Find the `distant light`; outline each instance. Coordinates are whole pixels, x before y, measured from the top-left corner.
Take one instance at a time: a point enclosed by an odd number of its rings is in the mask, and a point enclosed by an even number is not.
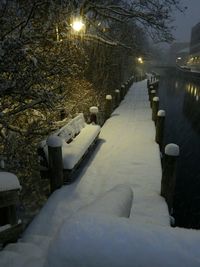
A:
[[[183,58],[179,57],[176,59],[180,60]]]
[[[84,29],[85,25],[80,18],[78,19],[79,18],[75,19],[74,19],[71,25],[72,29],[77,32],[79,32]]]
[[[138,62],[142,64],[143,62],[143,61],[142,57],[139,57],[138,60]]]
[[[190,92],[191,85],[189,83],[187,86],[187,91]]]

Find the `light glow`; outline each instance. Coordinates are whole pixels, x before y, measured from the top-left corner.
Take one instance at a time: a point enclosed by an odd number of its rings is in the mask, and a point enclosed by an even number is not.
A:
[[[143,61],[142,57],[139,57],[138,60],[138,62],[142,64],[143,62]]]
[[[71,25],[72,29],[76,32],[79,32],[83,30],[85,26],[85,25],[80,18],[78,19],[74,19],[74,20]]]

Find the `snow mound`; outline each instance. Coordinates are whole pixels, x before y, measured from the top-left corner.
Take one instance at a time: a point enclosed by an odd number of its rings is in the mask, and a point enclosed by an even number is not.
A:
[[[42,267],[44,266],[44,258],[36,257],[27,257],[26,252],[25,252],[22,254],[15,251],[7,251],[5,250],[1,252],[0,262],[0,266],[3,267]]]
[[[164,110],[159,110],[157,114],[157,116],[161,117],[165,117],[166,114]]]
[[[16,175],[13,174],[8,172],[0,172],[0,192],[6,191],[10,190],[21,189],[21,185],[20,187],[19,181]]]
[[[153,101],[156,102],[157,102],[159,101],[159,97],[155,97],[157,96],[153,97]]]
[[[89,113],[96,114],[100,111],[99,110],[98,107],[94,106],[93,106],[91,107],[90,107],[89,111],[91,112]]]
[[[62,145],[62,139],[58,136],[52,135],[48,137],[47,140],[47,145],[51,147],[61,147]]]
[[[121,217],[129,217],[132,205],[133,197],[133,192],[131,188],[127,185],[117,185],[112,189],[96,200],[91,204],[85,207],[82,211],[83,213],[87,212],[96,213],[100,213]]]
[[[50,248],[47,257],[44,267],[95,267],[135,267],[133,266],[147,267],[151,266],[158,267],[178,267],[176,266],[186,267],[190,266],[195,267],[200,267],[200,259],[198,249],[198,243],[200,240],[200,234],[196,230],[177,229],[162,227],[151,225],[147,227],[131,223],[129,219],[123,218],[119,218],[94,214],[88,215],[79,214],[79,215],[64,223],[59,231]]]
[[[179,146],[173,143],[171,143],[165,146],[165,154],[171,156],[179,156],[180,153]]]
[[[106,95],[106,100],[112,100],[112,96],[110,95]]]

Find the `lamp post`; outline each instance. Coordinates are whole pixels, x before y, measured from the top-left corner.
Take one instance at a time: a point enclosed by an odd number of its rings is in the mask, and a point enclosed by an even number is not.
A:
[[[80,33],[85,31],[85,25],[81,17],[76,17],[75,19],[74,17],[70,25],[72,29],[75,33]]]
[[[138,59],[137,57],[138,63],[143,64],[143,58],[142,57],[138,57]]]

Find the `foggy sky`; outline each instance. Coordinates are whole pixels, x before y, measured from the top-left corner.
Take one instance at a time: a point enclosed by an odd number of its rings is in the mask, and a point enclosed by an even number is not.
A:
[[[173,32],[175,39],[176,37],[176,41],[184,41],[189,42],[190,40],[191,29],[196,23],[200,22],[200,0],[182,0],[183,5],[188,7],[188,8],[185,13],[186,14],[178,13],[178,11],[175,15],[175,20],[173,24],[176,28],[177,29]]]

